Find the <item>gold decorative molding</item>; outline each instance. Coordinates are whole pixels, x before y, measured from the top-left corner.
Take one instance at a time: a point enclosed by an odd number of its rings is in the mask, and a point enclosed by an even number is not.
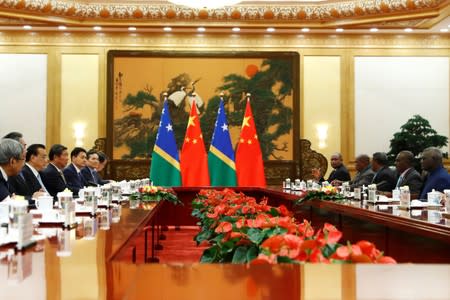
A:
[[[285,1],[281,3],[266,1],[244,1],[239,5],[216,9],[196,9],[178,6],[165,1],[125,1],[117,3],[117,1],[79,1],[57,0],[0,0],[0,12],[4,15],[16,18],[40,19],[49,23],[59,23],[63,22],[82,25],[94,20],[98,22],[120,22],[127,21],[152,24],[148,22],[160,21],[177,23],[196,22],[211,22],[224,23],[237,22],[245,24],[275,23],[283,23],[292,24],[306,22],[318,27],[328,26],[337,22],[341,25],[354,22],[363,23],[386,20],[397,20],[407,18],[424,19],[438,17],[441,9],[450,4],[449,0],[359,0],[312,2]]]
[[[61,46],[78,47],[82,46],[97,47],[114,47],[140,49],[168,49],[172,51],[176,48],[187,50],[233,50],[237,49],[244,50],[263,50],[272,51],[277,49],[290,50],[296,50],[310,48],[333,49],[418,49],[437,50],[450,48],[450,36],[438,34],[431,35],[427,34],[405,35],[398,34],[362,35],[351,34],[337,35],[330,34],[324,35],[318,34],[298,35],[248,35],[238,36],[227,34],[185,34],[181,35],[163,34],[92,33],[76,32],[71,33],[35,32],[0,32],[0,46]]]

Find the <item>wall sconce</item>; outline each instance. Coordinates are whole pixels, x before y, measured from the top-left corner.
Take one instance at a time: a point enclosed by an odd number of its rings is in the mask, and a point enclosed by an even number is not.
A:
[[[74,134],[75,142],[75,146],[80,147],[82,147],[84,143],[83,140],[85,136],[86,123],[79,122],[73,124]]]
[[[326,124],[318,124],[317,126],[316,124],[316,129],[318,140],[319,140],[318,147],[321,149],[325,148],[327,145],[326,143],[328,135],[328,125]]]

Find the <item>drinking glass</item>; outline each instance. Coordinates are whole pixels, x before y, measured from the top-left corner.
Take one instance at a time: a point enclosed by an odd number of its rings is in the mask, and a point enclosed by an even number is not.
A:
[[[9,202],[9,223],[10,229],[16,229],[18,228],[19,216],[26,214],[28,210],[28,201],[22,200],[14,200]]]
[[[359,187],[355,187],[354,190],[354,199],[357,200],[361,200],[361,188]]]

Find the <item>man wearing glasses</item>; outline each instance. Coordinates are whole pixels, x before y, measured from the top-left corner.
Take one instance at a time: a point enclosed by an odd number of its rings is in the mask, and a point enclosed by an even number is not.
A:
[[[9,188],[8,178],[19,174],[24,164],[23,149],[22,145],[18,142],[12,139],[7,138],[0,140],[0,201],[7,199],[11,194]]]

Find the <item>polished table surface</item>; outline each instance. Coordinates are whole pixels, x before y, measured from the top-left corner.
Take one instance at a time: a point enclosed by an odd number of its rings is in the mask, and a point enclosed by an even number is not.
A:
[[[168,299],[175,299],[185,292],[193,297],[201,284],[208,283],[203,289],[206,296],[222,299],[222,294],[216,292],[223,287],[236,299],[247,299],[249,295],[255,295],[254,299],[263,299],[267,296],[283,295],[285,299],[300,299],[304,286],[303,267],[288,265],[251,267],[235,265],[208,265],[198,264],[192,265],[166,264],[137,264],[121,259],[121,253],[128,251],[144,227],[159,214],[166,225],[191,225],[194,220],[190,215],[190,202],[200,188],[176,188],[178,195],[186,205],[180,207],[176,207],[162,203],[153,210],[129,209],[124,205],[120,220],[116,223],[111,223],[108,229],[98,229],[93,236],[85,225],[92,220],[88,217],[80,217],[76,228],[67,231],[59,227],[37,228],[37,232],[51,237],[38,241],[36,245],[22,252],[17,252],[7,247],[0,248],[0,290],[2,299],[121,299],[126,296],[130,299],[139,299],[144,293],[157,299],[160,295],[166,295]],[[271,205],[283,204],[297,211],[297,217],[310,217],[318,223],[325,220],[338,225],[344,232],[344,238],[358,237],[358,232],[350,228],[356,224],[367,230],[368,240],[379,235],[378,230],[387,232],[396,240],[399,236],[410,236],[428,239],[436,247],[445,247],[447,253],[450,248],[450,227],[447,219],[432,217],[433,222],[429,222],[429,210],[421,210],[403,211],[391,206],[375,206],[352,202],[336,203],[325,201],[312,201],[293,208],[293,201],[299,198],[295,193],[286,193],[279,189],[242,188],[241,191],[258,198],[267,197]],[[354,271],[349,275],[341,274],[341,276],[356,276]],[[171,286],[178,286],[169,292]]]

